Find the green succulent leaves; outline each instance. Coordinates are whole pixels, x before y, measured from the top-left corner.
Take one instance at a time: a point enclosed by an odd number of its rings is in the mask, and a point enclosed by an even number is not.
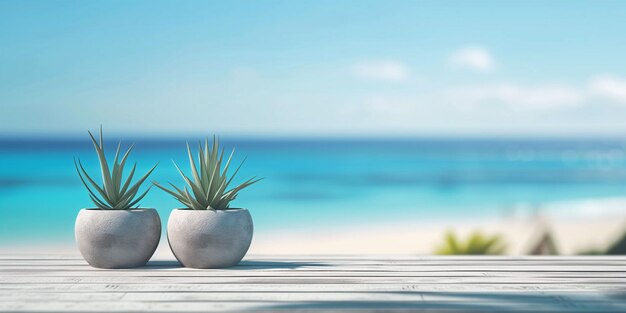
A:
[[[130,146],[120,159],[120,153],[121,143],[119,144],[114,158],[112,172],[110,169],[105,156],[102,130],[101,126],[100,131],[99,143],[90,131],[89,133],[99,160],[102,179],[102,186],[96,183],[86,171],[79,159],[74,158],[74,163],[79,176],[86,188],[92,201],[93,201],[97,208],[104,210],[126,210],[138,207],[139,201],[144,198],[150,189],[150,187],[141,194],[137,196],[140,187],[148,177],[154,170],[158,164],[154,166],[142,177],[138,181],[131,185],[131,182],[136,170],[136,164],[134,164],[128,176],[124,181],[122,177],[127,158],[135,145]]]
[[[203,147],[200,143],[198,149],[198,159],[199,167],[197,166],[188,143],[187,146],[187,151],[192,174],[191,179],[183,173],[176,163],[173,163],[184,180],[186,184],[182,189],[170,183],[173,189],[169,189],[164,187],[157,182],[153,182],[154,185],[173,196],[180,202],[188,208],[196,210],[225,210],[229,208],[230,202],[236,199],[239,191],[261,180],[254,177],[249,179],[241,184],[229,189],[229,186],[244,162],[241,163],[229,178],[227,174],[234,152],[234,148],[231,152],[222,169],[222,164],[224,160],[224,149],[219,147],[219,140],[214,136],[211,148],[207,138]]]
[[[464,241],[460,240],[453,232],[447,232],[445,238],[445,242],[435,252],[436,254],[443,255],[500,255],[504,253],[506,249],[506,247],[501,237],[497,235],[491,236],[485,235],[479,232],[474,232]]]
[[[178,166],[174,164],[187,185],[182,187],[182,189],[170,183],[173,189],[168,189],[153,181],[154,185],[170,194],[187,207],[196,210],[226,210],[241,190],[261,180],[254,177],[232,188],[228,188],[244,162],[240,164],[229,178],[228,172],[234,152],[234,148],[224,163],[224,149],[219,147],[219,141],[215,136],[211,147],[206,139],[204,147],[199,143],[198,159],[199,165],[198,167],[188,144],[187,150],[192,171],[192,178],[187,177]],[[127,177],[123,180],[123,175],[127,159],[134,146],[130,146],[124,154],[120,155],[121,143],[117,146],[112,168],[110,168],[105,155],[103,136],[101,126],[99,141],[94,137],[92,133],[88,132],[97,154],[101,170],[102,184],[98,184],[87,172],[79,159],[75,158],[74,162],[77,172],[91,199],[99,210],[125,210],[136,208],[149,191],[150,187],[139,195],[139,189],[158,165],[153,166],[150,170],[133,184],[132,180],[136,170],[136,164],[134,164]]]

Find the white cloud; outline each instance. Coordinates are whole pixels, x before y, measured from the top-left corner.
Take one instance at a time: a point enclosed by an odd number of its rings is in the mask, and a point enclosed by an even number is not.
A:
[[[530,86],[511,83],[500,83],[466,86],[446,89],[442,91],[443,97],[448,103],[471,107],[483,105],[502,105],[517,109],[543,110],[564,109],[583,107],[593,103],[593,97],[598,96],[621,102],[626,102],[626,80],[617,77],[605,75],[606,76],[597,76],[589,80],[588,85],[580,87],[563,84],[543,84]]]
[[[508,83],[472,86],[452,89],[445,92],[444,97],[452,103],[460,106],[467,105],[474,107],[485,104],[498,105],[505,105],[517,109],[557,109],[575,107],[581,104],[585,101],[585,93],[581,92],[574,88],[562,85],[551,85],[525,86]]]
[[[589,92],[595,95],[603,96],[616,101],[622,102],[626,102],[626,80],[618,78],[613,76],[604,75],[602,76],[597,76],[591,79],[588,86]]]
[[[482,72],[486,71],[493,70],[496,66],[494,57],[491,54],[486,48],[476,46],[474,47],[468,47],[462,48],[454,52],[449,56],[448,61],[451,65],[455,67],[468,69]]]
[[[395,82],[406,81],[410,75],[410,70],[405,64],[395,61],[374,61],[372,62],[366,62],[355,65],[353,71],[356,76],[363,79],[379,80],[386,81],[397,81]]]

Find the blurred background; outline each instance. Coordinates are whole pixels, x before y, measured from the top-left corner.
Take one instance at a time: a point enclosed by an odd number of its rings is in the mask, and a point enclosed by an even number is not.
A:
[[[625,253],[626,205],[626,2],[613,1],[253,1],[5,1],[0,1],[0,250],[74,250],[73,225],[78,210],[93,206],[74,169],[73,157],[80,157],[89,172],[98,173],[97,159],[86,132],[103,126],[108,151],[112,154],[118,141],[137,144],[131,158],[142,172],[161,161],[151,179],[182,184],[171,160],[188,169],[185,144],[218,134],[227,149],[236,147],[237,162],[248,157],[238,179],[260,176],[266,179],[242,192],[233,205],[250,209],[256,226],[251,253],[364,254],[588,254]],[[155,207],[165,223],[171,209],[181,206],[166,193],[154,188],[142,202],[142,207]]]

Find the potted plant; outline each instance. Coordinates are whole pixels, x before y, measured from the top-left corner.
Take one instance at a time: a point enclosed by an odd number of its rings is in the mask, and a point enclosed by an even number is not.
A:
[[[98,157],[103,181],[101,186],[94,181],[84,168],[80,160],[75,158],[74,162],[79,176],[96,208],[82,209],[77,216],[75,227],[75,237],[80,252],[84,258],[91,266],[99,268],[130,268],[144,265],[151,257],[156,249],[160,239],[161,231],[161,224],[159,216],[156,210],[147,208],[139,208],[139,202],[148,192],[150,187],[138,196],[139,189],[142,184],[155,169],[156,165],[150,169],[147,173],[133,184],[130,184],[136,169],[136,163],[132,168],[126,179],[122,179],[125,164],[133,146],[130,146],[120,159],[120,143],[115,154],[111,172],[105,156],[101,127],[99,142],[89,133]]]
[[[167,236],[171,250],[180,263],[187,267],[196,268],[223,268],[237,265],[245,255],[251,243],[253,232],[253,222],[250,214],[247,209],[230,207],[231,202],[236,199],[238,192],[260,180],[254,177],[233,188],[228,188],[243,163],[243,161],[229,178],[227,173],[234,153],[234,148],[222,168],[224,157],[224,149],[219,147],[219,140],[214,137],[211,148],[207,139],[203,147],[199,143],[198,154],[199,167],[195,165],[194,157],[187,143],[187,149],[191,170],[192,178],[187,177],[174,162],[174,164],[187,185],[180,188],[170,183],[172,190],[166,188],[155,182],[156,186],[172,195],[186,207],[172,210],[167,225]]]

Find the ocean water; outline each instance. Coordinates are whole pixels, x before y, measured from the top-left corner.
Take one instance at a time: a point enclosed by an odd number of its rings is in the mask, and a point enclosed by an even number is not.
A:
[[[236,147],[236,162],[248,157],[238,177],[240,181],[255,175],[265,179],[241,193],[232,206],[249,208],[253,216],[257,233],[275,230],[341,228],[376,222],[397,222],[490,217],[511,214],[520,210],[536,210],[551,202],[619,197],[626,195],[626,140],[577,139],[557,140],[485,139],[282,139],[268,140],[246,139],[226,139],[222,142],[227,149]],[[0,244],[73,242],[73,222],[79,209],[93,206],[74,169],[73,157],[80,157],[89,172],[98,177],[98,165],[93,148],[87,138],[43,138],[0,138]],[[171,161],[176,161],[186,172],[188,168],[184,138],[122,139],[123,147],[134,142],[136,147],[130,159],[138,164],[139,173],[160,162],[151,180],[183,184]],[[181,206],[172,197],[154,187],[142,203],[142,207],[156,207],[165,223],[171,209]],[[110,154],[114,152],[117,138],[106,142]]]

